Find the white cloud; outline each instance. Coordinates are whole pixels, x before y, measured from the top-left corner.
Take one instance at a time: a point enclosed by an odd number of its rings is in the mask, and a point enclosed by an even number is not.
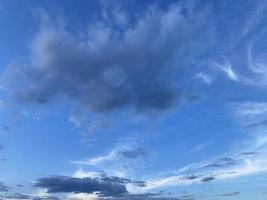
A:
[[[236,114],[238,114],[240,116],[247,116],[258,115],[262,114],[267,113],[267,102],[246,102],[242,103],[236,103],[232,104],[235,110]]]
[[[104,173],[102,172],[98,172],[86,171],[81,168],[79,169],[75,172],[73,176],[79,178],[84,178],[88,177],[93,178],[99,177],[104,175]]]
[[[238,159],[238,163],[235,165],[223,167],[213,168],[208,168],[203,171],[203,167],[206,163],[193,164],[185,167],[181,170],[176,171],[182,171],[190,169],[194,166],[195,168],[195,174],[197,177],[191,180],[185,178],[185,174],[188,174],[188,172],[180,173],[156,179],[152,179],[147,181],[147,186],[143,188],[131,188],[132,191],[137,192],[146,192],[150,190],[172,186],[180,186],[194,184],[203,184],[202,179],[210,176],[214,177],[216,181],[218,181],[236,178],[249,175],[253,175],[259,173],[267,171],[267,158],[265,158],[266,155],[259,157],[253,157],[248,158],[239,156]]]
[[[205,73],[201,72],[199,73],[198,74],[197,72],[196,77],[202,80],[206,83],[209,84],[213,82],[211,81],[213,81],[211,76]]]
[[[67,199],[76,200],[96,200],[98,199],[98,195],[94,194],[82,193],[70,193],[72,194],[67,195],[66,199],[67,197]]]
[[[239,80],[239,76],[237,74],[233,69],[231,63],[228,61],[222,64],[218,62],[214,61],[210,61],[211,64],[216,67],[220,69],[220,70],[224,72],[227,77],[234,81],[238,81]]]
[[[83,165],[98,166],[105,163],[110,161],[111,162],[116,160],[117,161],[121,159],[127,159],[132,160],[137,159],[146,155],[146,151],[142,148],[137,145],[134,141],[131,141],[131,142],[123,144],[119,144],[109,152],[106,154],[94,157],[89,159],[76,161],[72,161],[70,162],[74,164]]]
[[[266,147],[267,143],[267,134],[260,134],[256,139],[254,143],[254,148],[257,149]]]
[[[192,150],[190,150],[183,155],[183,156],[187,156],[191,154],[195,153],[202,150],[208,146],[209,144],[209,142],[204,142],[206,143],[202,143],[192,148],[190,149]]]
[[[116,159],[118,156],[117,151],[115,150],[113,150],[107,154],[102,156],[98,156],[90,159],[78,161],[72,161],[73,164],[88,165],[95,166],[107,161],[111,161]]]

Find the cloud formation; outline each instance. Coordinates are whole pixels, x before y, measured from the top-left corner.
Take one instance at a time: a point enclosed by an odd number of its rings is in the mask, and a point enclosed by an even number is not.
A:
[[[12,194],[3,195],[0,197],[7,199],[15,199],[19,200],[24,199],[29,200],[27,199],[34,200],[61,200],[57,197],[53,196],[34,195],[30,195],[19,193],[16,193]]]
[[[5,183],[0,182],[0,192],[5,192],[9,191],[9,187],[4,184]]]
[[[83,34],[68,31],[68,27],[53,21],[44,13],[45,23],[43,22],[39,31],[32,42],[31,54],[28,63],[20,65],[10,64],[2,78],[3,85],[10,91],[10,95],[20,103],[35,103],[45,104],[55,99],[68,98],[83,105],[90,110],[103,113],[124,107],[132,108],[138,112],[149,111],[162,111],[177,105],[179,97],[179,90],[175,79],[179,79],[179,68],[186,67],[185,60],[193,60],[204,53],[208,44],[202,41],[212,33],[207,30],[204,14],[197,9],[193,16],[182,13],[183,5],[175,4],[164,10],[160,9],[155,6],[150,7],[141,15],[135,19],[135,23],[128,24],[127,28],[122,31],[117,30],[112,22],[106,23],[107,18],[89,25],[89,29],[85,28]],[[12,80],[16,87],[9,86]],[[76,35],[85,35],[85,38],[81,38]],[[175,73],[178,77],[172,78]]]
[[[48,193],[84,193],[93,194],[95,193],[103,197],[110,197],[123,196],[127,194],[128,192],[125,185],[129,183],[132,183],[140,187],[144,187],[145,182],[139,181],[132,181],[129,179],[114,177],[105,177],[107,176],[102,177],[88,178],[90,177],[82,178],[77,178],[66,176],[52,176],[54,177],[42,178],[38,179],[34,186],[46,189]]]
[[[240,195],[240,192],[233,192],[231,193],[227,193],[219,195],[216,195],[222,197],[236,196]]]
[[[110,161],[115,161],[121,159],[125,159],[132,160],[144,157],[144,156],[148,155],[148,153],[144,148],[140,147],[135,147],[130,145],[126,145],[126,144],[122,146],[120,146],[120,145],[116,147],[111,151],[105,155],[97,156],[90,159],[77,161],[72,161],[72,163],[76,164],[87,165],[96,166],[104,163]]]
[[[31,199],[32,197],[32,196],[20,193],[15,193],[13,194],[9,194],[4,196],[4,198],[11,199]]]

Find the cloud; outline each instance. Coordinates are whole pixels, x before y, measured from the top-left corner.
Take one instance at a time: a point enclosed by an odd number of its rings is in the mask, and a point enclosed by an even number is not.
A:
[[[148,193],[146,194],[132,194],[126,195],[122,197],[115,197],[110,199],[115,200],[195,200],[195,198],[190,196],[191,197],[169,197],[161,196],[158,194],[152,194]]]
[[[146,182],[144,181],[136,181],[129,179],[123,178],[119,178],[114,176],[108,177],[105,172],[101,171],[102,172],[84,171],[83,169],[79,169],[79,170],[75,172],[74,177],[77,178],[96,178],[101,177],[101,180],[106,180],[115,181],[122,184],[126,184],[126,186],[130,186],[127,184],[131,184],[134,187],[144,187],[146,186]]]
[[[206,164],[208,165],[203,166],[203,168],[218,167],[225,167],[233,165],[236,165],[237,163],[237,161],[231,158],[225,157],[223,158],[221,158],[216,161],[212,163]]]
[[[132,184],[136,187],[145,187],[146,182],[140,181],[133,181],[129,179],[116,177],[108,177],[106,176],[94,178],[76,178],[65,176],[55,176],[48,178],[43,178],[39,179],[35,184],[36,187],[40,187],[47,190],[48,193],[68,193],[67,198],[70,199],[79,199],[83,200],[88,199],[104,199],[108,198],[114,200],[134,200],[138,199],[143,200],[173,200],[175,199],[180,200],[180,198],[164,197],[162,192],[158,193],[131,193],[127,190],[126,185],[128,184]]]
[[[248,155],[248,156],[252,155],[256,155],[260,153],[258,152],[243,152],[240,154],[244,155]]]
[[[86,177],[88,178],[77,178],[65,176],[52,176],[54,177],[42,178],[38,179],[34,186],[46,189],[48,193],[80,193],[97,194],[104,197],[111,197],[122,196],[128,193],[125,185],[130,183],[138,186],[139,187],[143,187],[146,182],[138,181],[133,181],[129,179],[114,177],[107,177],[107,176],[92,178]]]
[[[253,122],[247,125],[246,127],[251,128],[255,128],[265,126],[267,125],[267,119],[263,120],[262,120],[258,122]]]
[[[203,178],[202,177],[201,182],[205,183],[215,180],[215,177],[213,176],[208,176]]]
[[[184,179],[189,180],[194,180],[199,178],[199,176],[193,175],[188,175],[184,176]]]
[[[112,161],[116,159],[117,159],[118,155],[116,151],[112,151],[110,152],[106,155],[102,156],[98,156],[91,159],[78,161],[72,161],[72,163],[76,164],[89,165],[96,166],[94,165],[99,165],[101,163],[108,161]]]
[[[217,196],[224,197],[232,196],[236,196],[240,195],[240,192],[234,192],[230,193],[227,193],[219,195],[215,195]]]
[[[125,145],[120,145],[116,147],[108,153],[105,155],[98,156],[90,159],[78,161],[72,161],[72,163],[76,164],[87,165],[96,166],[104,163],[110,161],[114,161],[120,159],[135,159],[143,157],[147,155],[148,154],[146,150],[140,147],[136,147],[129,145],[123,144]]]
[[[4,183],[0,182],[0,192],[5,192],[9,191],[9,187],[7,187]]]
[[[32,196],[24,194],[19,193],[15,193],[13,194],[5,195],[4,198],[11,199],[32,199]]]
[[[186,199],[186,196],[174,198],[173,197],[169,197],[159,196],[162,194],[158,193],[157,194],[151,193],[148,193],[144,194],[126,194],[122,196],[116,197],[108,197],[109,199],[114,200],[194,200],[193,196],[189,196],[191,197],[190,199],[188,195]],[[104,197],[99,197],[99,196],[95,194],[80,193],[78,194],[72,193],[67,196],[68,199],[71,199],[86,200],[107,199]]]
[[[185,153],[184,154],[183,156],[188,156],[192,154],[200,151],[207,147],[209,144],[208,142],[203,142],[205,143],[202,143],[192,148],[192,149]]]
[[[35,36],[32,45],[29,62],[21,65],[10,64],[2,77],[2,81],[7,87],[12,98],[23,104],[31,103],[43,104],[64,98],[77,102],[92,111],[104,113],[124,107],[132,108],[138,112],[153,111],[163,111],[176,106],[180,95],[176,80],[172,82],[171,75],[176,72],[179,76],[179,68],[185,67],[185,60],[204,54],[207,44],[203,42],[204,37],[210,36],[210,32],[206,30],[206,22],[203,14],[196,10],[193,17],[184,15],[179,4],[174,4],[164,11],[156,7],[152,7],[137,18],[135,23],[124,31],[120,32],[104,20],[90,24],[88,29],[84,28],[85,39],[77,36],[82,34],[74,34],[61,24],[51,21],[42,24],[40,30]]]
[[[60,198],[55,196],[33,196],[32,200],[60,200]]]
[[[193,184],[203,184],[211,182],[216,180],[217,182],[220,181],[232,179],[260,173],[267,171],[267,164],[266,153],[258,153],[254,151],[239,152],[233,153],[231,157],[221,157],[214,159],[198,163],[193,163],[189,165],[184,167],[167,173],[162,175],[158,178],[154,178],[146,181],[146,186],[139,188],[132,188],[132,191],[137,191],[146,192],[155,189],[164,187],[175,186],[185,186]]]
[[[267,123],[266,124],[267,112],[267,103],[264,101],[250,101],[252,102],[247,101],[249,102],[232,103],[230,104],[230,108],[234,111],[234,115],[239,121],[245,128],[252,128],[254,133],[257,129],[261,129],[265,127]]]
[[[211,76],[203,72],[200,72],[196,74],[196,77],[202,80],[206,83],[208,84],[212,83],[213,80]]]
[[[235,112],[240,116],[251,116],[260,115],[266,113],[267,113],[267,103],[265,102],[246,102],[242,103],[238,103],[232,104],[235,109]]]
[[[23,187],[25,185],[20,184],[17,184],[17,187]]]
[[[235,71],[234,71],[230,62],[227,62],[223,64],[213,61],[210,61],[212,65],[213,65],[223,71],[227,76],[229,78],[234,81],[238,81],[239,79],[239,77]]]
[[[147,153],[143,148],[139,147],[135,149],[128,149],[120,150],[119,149],[118,154],[124,158],[133,159],[139,157],[141,157],[147,155]]]
[[[29,200],[27,199],[36,200],[61,200],[57,197],[53,196],[35,195],[30,195],[19,193],[15,193],[13,194],[9,194],[1,196],[2,198],[9,199],[16,199],[23,200],[21,199]]]
[[[74,177],[79,178],[84,178],[88,177],[92,178],[103,177],[107,175],[103,172],[101,171],[96,172],[92,171],[87,172],[89,171],[84,171],[81,167],[79,170],[74,173]]]
[[[83,200],[97,200],[99,199],[98,195],[94,194],[80,193],[72,193],[68,195],[67,194],[67,199]]]

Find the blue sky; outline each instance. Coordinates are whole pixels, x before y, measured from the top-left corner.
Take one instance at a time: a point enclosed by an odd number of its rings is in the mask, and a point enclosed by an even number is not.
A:
[[[267,11],[267,4],[265,0],[230,1],[136,0],[52,0],[0,0],[0,199],[55,200],[63,199],[74,200],[92,200],[101,199],[124,200],[197,200],[206,199],[265,200],[267,196],[267,91],[267,31],[266,27]]]

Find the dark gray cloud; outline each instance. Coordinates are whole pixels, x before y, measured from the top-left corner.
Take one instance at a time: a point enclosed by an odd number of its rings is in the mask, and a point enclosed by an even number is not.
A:
[[[194,180],[199,178],[199,176],[195,175],[187,175],[183,177],[184,179],[189,180]]]
[[[133,149],[130,149],[120,150],[119,149],[118,154],[121,156],[125,158],[133,159],[139,157],[141,157],[147,155],[147,152],[145,151],[146,150],[140,147]]]
[[[0,192],[5,192],[9,191],[9,187],[4,184],[5,183],[0,182]]]
[[[216,161],[212,163],[210,163],[204,166],[204,168],[214,168],[225,167],[235,165],[237,164],[237,161],[236,160],[232,158],[224,157],[225,158],[221,158]]]
[[[119,31],[113,26],[112,22],[106,23],[105,18],[103,21],[95,22],[85,29],[84,33],[73,33],[61,24],[50,21],[40,28],[32,44],[32,52],[28,64],[16,65],[10,64],[2,77],[3,85],[9,89],[11,97],[21,103],[30,103],[44,104],[56,99],[67,98],[75,101],[93,111],[100,112],[106,112],[125,107],[132,108],[138,112],[149,111],[162,111],[177,105],[180,94],[177,84],[177,79],[182,78],[181,67],[188,67],[201,56],[205,54],[205,51],[209,45],[204,38],[211,38],[213,31],[207,31],[207,21],[204,13],[191,6],[190,11],[194,10],[191,15],[186,15],[182,12],[181,5],[171,5],[167,10],[162,10],[156,7],[151,7],[141,15],[137,15],[136,22],[128,26],[125,30]],[[76,35],[85,35],[84,39]]]
[[[240,195],[240,192],[233,192],[231,193],[227,193],[219,195],[216,195],[222,197],[235,196]]]
[[[17,184],[17,187],[23,187],[25,185],[20,184]]]
[[[252,155],[258,155],[259,153],[260,152],[256,152],[252,151],[253,152],[243,152],[240,154],[245,155],[249,155],[247,156]]]
[[[210,182],[216,179],[215,178],[212,174],[211,176],[208,176],[201,179],[200,181],[204,183]]]
[[[108,177],[106,176],[105,176],[101,177],[102,182],[103,181],[106,181],[120,184],[124,184],[131,183],[137,185],[137,186],[142,187],[146,186],[146,182],[144,181],[136,181],[129,179],[116,177],[112,176]]]
[[[144,187],[146,182],[140,181],[134,181],[129,179],[116,177],[110,176],[112,177],[106,177],[106,176],[94,178],[76,178],[65,176],[52,176],[54,177],[44,178],[38,179],[34,186],[46,189],[48,193],[92,193],[97,194],[99,199],[108,197],[115,200],[117,199],[124,200],[170,200],[175,199],[180,200],[180,198],[175,198],[163,197],[162,192],[158,193],[131,194],[127,190],[125,184],[131,183],[136,185],[140,187]]]
[[[76,178],[65,176],[52,176],[54,177],[44,178],[40,178],[35,184],[36,187],[41,187],[39,188],[47,189],[48,193],[61,193],[59,192],[68,193],[72,192],[75,193],[92,193],[97,192],[101,196],[119,196],[127,194],[127,192],[125,184],[131,181],[127,179],[122,179],[117,177],[83,178]]]

